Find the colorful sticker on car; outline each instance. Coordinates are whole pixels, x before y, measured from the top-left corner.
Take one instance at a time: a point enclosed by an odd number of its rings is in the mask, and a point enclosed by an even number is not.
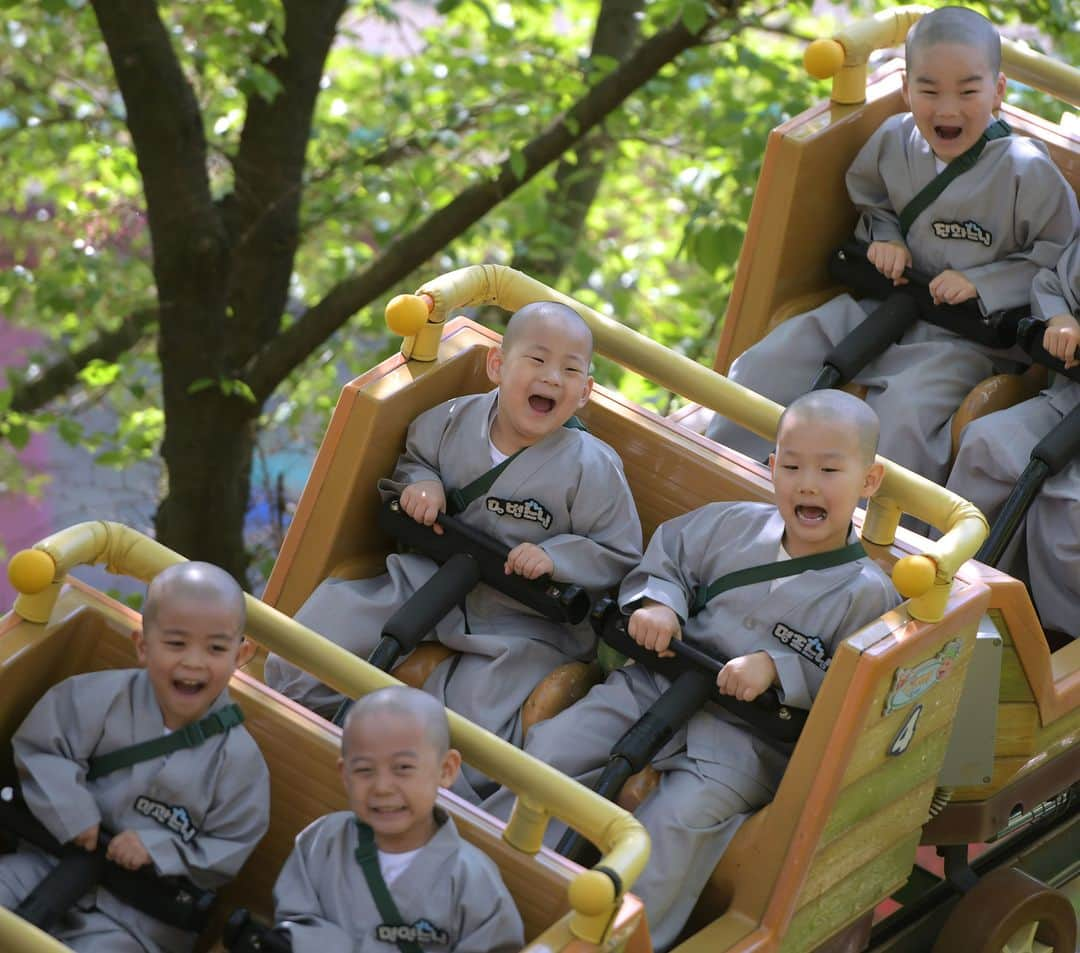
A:
[[[885,700],[884,715],[888,715],[917,699],[950,674],[962,649],[962,640],[954,639],[947,642],[936,655],[910,668],[899,667],[895,672],[891,689]]]

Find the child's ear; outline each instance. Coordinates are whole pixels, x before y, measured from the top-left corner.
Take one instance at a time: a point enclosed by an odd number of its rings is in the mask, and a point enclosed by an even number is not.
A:
[[[504,354],[501,346],[495,345],[489,349],[486,360],[486,370],[489,380],[496,385],[500,384],[501,376],[501,370],[504,360]]]
[[[134,631],[132,636],[138,659],[140,665],[145,665],[146,659],[145,634],[141,628]]]
[[[444,788],[448,788],[453,784],[459,773],[462,761],[460,753],[457,749],[450,748],[444,756],[440,768],[439,785]]]
[[[906,69],[902,74],[902,97],[905,107],[909,112],[911,108],[908,81],[908,75]]]
[[[868,469],[865,477],[862,496],[867,497],[872,497],[878,490],[883,480],[885,473],[884,465],[880,462],[876,461]]]
[[[776,455],[775,452],[770,452],[767,463],[771,478],[775,476]]]
[[[339,756],[337,759],[336,766],[339,773],[340,773],[343,785],[348,786],[345,768],[345,761],[343,756]]]
[[[581,398],[578,404],[579,408],[584,407],[588,401],[591,395],[594,383],[593,376],[586,377],[587,378],[585,387]]]
[[[255,643],[247,639],[242,637],[237,655],[236,667],[241,668],[250,662],[256,651]]]
[[[1007,82],[1004,72],[999,72],[995,85],[995,96],[994,100],[993,111],[997,112],[1000,108],[1002,104]]]

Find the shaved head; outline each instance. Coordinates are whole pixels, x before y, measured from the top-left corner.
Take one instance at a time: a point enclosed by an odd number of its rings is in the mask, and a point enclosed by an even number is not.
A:
[[[860,458],[866,465],[873,464],[876,455],[879,433],[879,420],[873,409],[863,401],[843,391],[837,390],[818,390],[802,395],[791,403],[782,413],[777,428],[777,447],[781,441],[786,427],[811,427],[820,422],[838,423],[850,429],[856,441]]]
[[[574,309],[567,305],[553,301],[540,301],[525,305],[513,314],[509,320],[503,336],[502,347],[504,352],[509,352],[525,329],[541,322],[545,330],[552,334],[580,335],[588,340],[587,352],[590,359],[593,351],[593,337],[588,325]]]
[[[912,71],[914,62],[931,47],[943,44],[964,45],[978,50],[984,55],[993,77],[999,73],[1001,61],[1001,45],[999,33],[989,20],[976,11],[961,6],[948,6],[931,11],[920,18],[908,31],[905,43],[905,54],[908,72]]]
[[[379,689],[359,699],[350,707],[344,723],[342,734],[342,753],[345,755],[351,728],[360,724],[365,717],[380,714],[409,718],[419,725],[441,760],[450,748],[449,724],[444,706],[432,696],[418,689],[402,685]]]
[[[242,634],[246,624],[246,614],[243,590],[231,575],[219,567],[209,563],[193,561],[175,564],[166,568],[157,574],[149,584],[142,612],[144,627],[150,627],[155,624],[160,605],[165,601],[182,600],[194,603],[211,604],[229,609],[236,617],[236,634]]]

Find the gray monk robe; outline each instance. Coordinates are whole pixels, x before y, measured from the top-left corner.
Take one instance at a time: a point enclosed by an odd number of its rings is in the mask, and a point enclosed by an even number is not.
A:
[[[139,669],[107,671],[78,675],[59,683],[41,698],[14,735],[12,746],[27,806],[60,842],[67,842],[97,823],[115,834],[134,829],[150,855],[157,875],[184,875],[202,887],[215,888],[233,878],[269,827],[269,773],[256,743],[242,726],[206,739],[202,744],[120,769],[89,782],[86,778],[88,760],[162,735],[167,731],[147,673]],[[101,887],[82,897],[77,908],[51,931],[75,949],[98,951],[191,951],[196,935],[176,929],[130,907]],[[0,906],[15,907],[56,863],[52,857],[26,845],[15,854],[0,857]],[[226,691],[211,706],[212,713],[230,702]]]
[[[493,861],[477,848],[461,839],[451,818],[447,816],[432,839],[418,851],[406,868],[387,886],[403,922],[424,951],[459,953],[514,953],[524,946],[522,921]],[[290,931],[294,953],[397,953],[392,931],[379,928],[384,924],[355,853],[359,842],[354,814],[339,811],[316,820],[297,836],[295,847],[283,867],[274,888],[275,920]]]
[[[755,503],[713,503],[662,524],[651,539],[641,565],[626,577],[618,599],[625,612],[645,597],[667,605],[681,618],[685,641],[712,654],[729,659],[765,650],[776,664],[782,697],[787,705],[808,709],[823,679],[836,644],[898,604],[899,599],[886,575],[867,557],[831,568],[807,571],[772,584],[767,581],[728,590],[713,598],[699,614],[688,619],[688,608],[695,589],[733,571],[776,561],[785,524],[774,506]],[[654,944],[659,951],[673,944],[708,878],[742,821],[772,798],[790,754],[790,747],[770,740],[724,709],[711,703],[670,739],[651,764],[662,773],[659,785],[635,813],[653,840],[650,861],[633,889],[645,903]],[[638,663],[615,670],[579,703],[531,729],[524,750],[587,785],[594,784],[613,744],[659,697],[671,682]],[[484,809],[507,818],[514,796],[504,789],[484,803]],[[548,827],[547,840],[553,845],[563,833],[562,825],[554,823]]]
[[[606,444],[582,430],[561,428],[514,458],[489,489],[459,514],[466,523],[510,548],[526,541],[539,544],[553,560],[555,581],[580,584],[595,595],[617,584],[640,557],[642,530],[618,455]],[[455,607],[434,629],[438,641],[465,654],[449,659],[438,667],[423,687],[453,710],[513,743],[520,743],[519,708],[537,683],[556,666],[589,653],[595,640],[587,621],[575,627],[552,621],[482,583],[466,599],[465,614]],[[379,481],[383,498],[399,494],[408,485],[423,480],[440,480],[446,488],[462,489],[492,468],[488,438],[498,393],[455,398],[420,415],[410,427],[405,448],[391,479]],[[394,611],[434,573],[437,564],[418,554],[393,554],[387,558],[387,574],[363,580],[326,579],[297,612],[296,619],[365,659],[376,646],[384,624]],[[279,656],[271,655],[266,664],[266,683],[291,698],[324,714],[331,714],[343,698]]]
[[[1078,227],[1076,197],[1040,142],[1010,135],[987,143],[974,168],[960,174],[914,221],[906,238],[915,270],[932,277],[947,269],[959,270],[975,285],[983,313],[1027,305],[1032,281],[1040,267],[1053,267]],[[868,388],[866,400],[881,418],[880,454],[940,484],[947,478],[951,451],[950,418],[969,390],[1011,355],[976,344],[924,322],[917,322],[901,339],[854,378]],[[899,213],[937,174],[934,155],[908,113],[888,118],[863,146],[847,174],[847,189],[860,214],[855,235],[864,242],[900,240]],[[784,405],[808,390],[829,351],[880,303],[869,299],[857,301],[845,293],[814,310],[784,322],[735,361],[728,375],[735,381]],[[769,443],[716,414],[707,431],[712,439],[761,460],[773,449]]]
[[[1003,556],[999,568],[1027,581],[1043,625],[1080,639],[1080,460],[1074,460],[1045,482],[1030,506],[1026,519]],[[1080,402],[1080,384],[1060,375],[1044,393],[1011,408],[980,418],[967,425],[947,487],[977,505],[990,520],[995,519],[1024,468],[1035,445]],[[1031,291],[1034,314],[1046,320],[1064,313],[1080,314],[1080,237],[1069,248],[1056,269],[1043,269],[1037,276]]]

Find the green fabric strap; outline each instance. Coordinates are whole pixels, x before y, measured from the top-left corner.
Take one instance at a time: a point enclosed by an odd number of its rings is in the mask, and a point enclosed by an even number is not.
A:
[[[956,177],[974,167],[988,141],[1006,137],[1011,134],[1011,128],[1005,120],[998,119],[991,123],[973,146],[952,161],[908,203],[901,213],[899,219],[901,234],[905,238],[911,226],[918,217],[930,204],[934,202]]]
[[[210,737],[226,732],[231,728],[242,724],[244,716],[238,705],[230,704],[202,719],[166,735],[120,749],[89,759],[87,780],[91,781],[118,770],[165,755],[184,748],[193,748],[200,745]]]
[[[738,570],[720,577],[707,586],[698,586],[694,592],[694,598],[688,612],[691,618],[700,613],[713,598],[725,591],[762,582],[796,575],[809,571],[831,568],[866,557],[861,541],[857,540],[841,548],[788,560],[782,560]]]
[[[391,926],[404,926],[403,919],[390,893],[379,866],[377,849],[372,829],[357,819],[358,845],[354,855],[360,865],[373,899],[384,924]],[[395,942],[401,953],[423,953],[422,948],[414,941],[398,939]]]
[[[500,463],[491,468],[466,486],[460,489],[452,489],[447,492],[447,513],[452,516],[461,513],[475,500],[486,493],[511,462],[527,448],[522,448]],[[562,425],[568,429],[587,430],[583,423],[575,415]]]

